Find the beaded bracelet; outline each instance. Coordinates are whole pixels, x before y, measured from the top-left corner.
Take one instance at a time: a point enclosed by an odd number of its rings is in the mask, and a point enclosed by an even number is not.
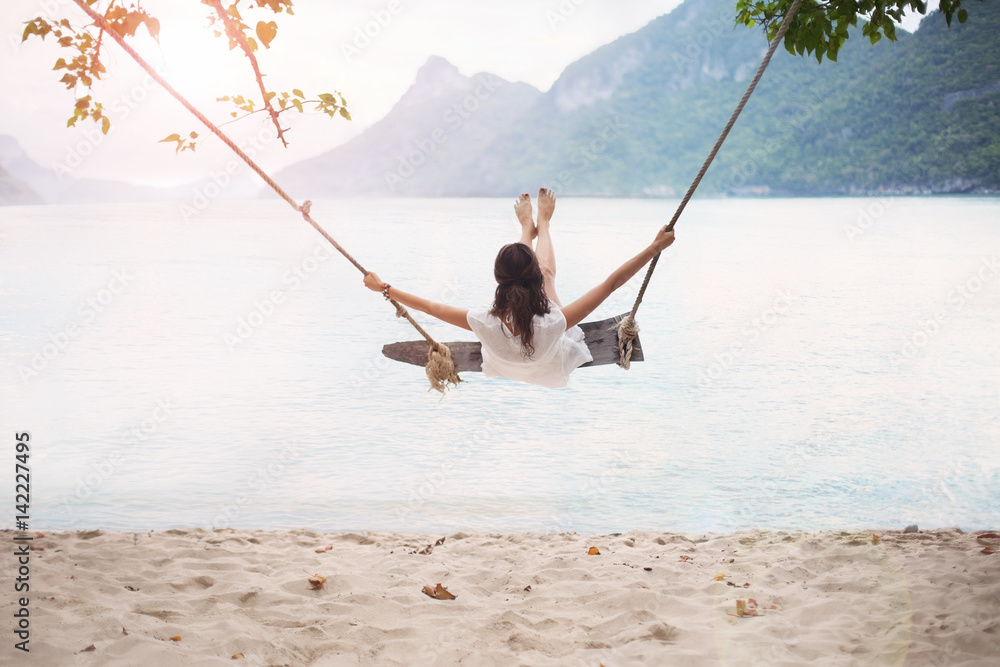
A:
[[[383,296],[387,299],[389,299],[389,293],[390,285],[387,283],[383,283],[381,288],[381,292]]]

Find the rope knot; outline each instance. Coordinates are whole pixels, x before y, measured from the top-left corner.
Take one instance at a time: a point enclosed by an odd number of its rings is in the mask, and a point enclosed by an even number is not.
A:
[[[305,200],[298,210],[305,216],[309,216],[310,215],[312,203],[311,200]]]
[[[627,370],[630,368],[630,363],[633,352],[634,342],[638,335],[639,331],[639,327],[632,315],[628,315],[620,322],[616,328],[618,339],[618,349],[620,358],[618,365]]]

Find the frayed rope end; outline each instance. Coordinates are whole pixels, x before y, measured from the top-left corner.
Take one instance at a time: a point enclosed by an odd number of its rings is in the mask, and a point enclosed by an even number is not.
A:
[[[428,353],[428,360],[425,370],[431,384],[431,388],[443,394],[451,386],[457,386],[462,380],[458,375],[448,347],[440,343],[435,346],[430,346]]]

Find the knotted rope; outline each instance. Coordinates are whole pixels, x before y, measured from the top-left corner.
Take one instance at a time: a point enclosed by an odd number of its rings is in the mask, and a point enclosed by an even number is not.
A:
[[[241,149],[211,121],[174,88],[145,61],[103,17],[82,0],[73,0],[76,5],[89,16],[144,70],[172,96],[232,150],[276,193],[294,209],[339,252],[364,275],[370,273],[310,216],[311,201],[305,201],[301,206],[288,194]],[[435,341],[413,318],[403,306],[393,299],[388,299],[395,308],[397,317],[405,318],[424,338],[429,345],[426,372],[432,388],[443,393],[448,386],[462,382],[458,376],[448,347]],[[237,38],[242,38],[241,32]]]
[[[795,0],[785,17],[754,77],[707,158],[684,196],[667,227],[668,232],[672,230],[709,168],[758,84],[799,9],[802,0]],[[639,330],[635,317],[661,253],[657,253],[651,261],[638,294],[631,311],[615,328],[618,334],[619,366],[629,369],[634,342]]]

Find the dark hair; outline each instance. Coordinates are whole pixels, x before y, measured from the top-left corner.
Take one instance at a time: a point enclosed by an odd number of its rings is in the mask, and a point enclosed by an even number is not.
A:
[[[498,284],[490,314],[509,324],[520,335],[522,353],[529,358],[534,353],[533,338],[533,316],[550,313],[549,301],[544,291],[543,275],[535,252],[524,243],[515,243],[502,246],[495,260],[494,275]]]

